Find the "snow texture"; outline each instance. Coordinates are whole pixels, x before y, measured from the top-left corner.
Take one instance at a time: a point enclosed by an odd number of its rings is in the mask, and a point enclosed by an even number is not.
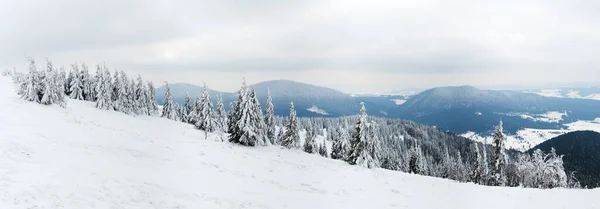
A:
[[[331,115],[328,112],[322,109],[321,109],[315,105],[311,105],[313,106],[311,108],[307,108],[308,111],[316,113],[322,115]]]
[[[305,153],[299,150],[284,149],[278,146],[260,147],[246,147],[220,141],[217,134],[208,134],[208,140],[204,140],[204,132],[196,129],[191,125],[159,117],[127,115],[121,112],[100,110],[94,107],[94,103],[78,100],[69,100],[66,109],[54,105],[46,106],[18,99],[8,77],[0,77],[0,128],[0,209],[49,208],[112,208],[116,209],[169,208],[289,208],[294,209],[317,208],[477,208],[497,209],[516,208],[598,208],[597,199],[600,195],[600,190],[536,189],[489,187],[379,169],[366,169],[343,162]]]

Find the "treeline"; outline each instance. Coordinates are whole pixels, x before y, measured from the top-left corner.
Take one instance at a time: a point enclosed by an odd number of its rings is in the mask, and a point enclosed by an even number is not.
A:
[[[578,189],[579,185],[574,177],[565,173],[562,160],[555,152],[545,153],[539,150],[531,154],[507,150],[503,146],[506,140],[500,123],[497,128],[492,145],[474,142],[463,137],[441,131],[436,128],[402,120],[372,117],[368,116],[365,106],[361,104],[360,115],[336,118],[297,118],[293,103],[290,104],[290,112],[287,118],[274,116],[271,95],[268,91],[264,112],[253,86],[248,86],[244,81],[238,93],[238,100],[230,104],[227,112],[223,103],[222,96],[218,96],[216,107],[212,104],[211,96],[205,83],[203,92],[193,100],[187,94],[185,102],[182,106],[173,101],[168,83],[166,85],[165,99],[161,110],[155,100],[155,89],[151,82],[144,83],[139,75],[136,80],[130,80],[123,71],[111,74],[105,65],[96,65],[96,75],[91,76],[86,65],[72,65],[68,77],[63,69],[55,70],[49,60],[43,70],[38,70],[33,59],[29,59],[29,73],[25,74],[14,72],[10,73],[18,86],[18,93],[23,99],[44,104],[58,104],[64,107],[66,103],[65,97],[95,102],[97,108],[139,115],[153,115],[158,114],[162,117],[191,124],[198,129],[207,132],[216,132],[219,139],[247,146],[264,146],[277,145],[292,149],[300,149],[308,153],[317,153],[322,156],[345,161],[350,164],[371,168],[381,167],[386,169],[494,186],[517,186],[539,188],[570,187]],[[301,129],[306,137],[301,139]],[[317,143],[318,137],[325,138]],[[328,150],[326,143],[332,144]]]

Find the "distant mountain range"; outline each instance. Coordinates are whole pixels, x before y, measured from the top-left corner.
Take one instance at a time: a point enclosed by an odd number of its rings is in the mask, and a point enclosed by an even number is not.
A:
[[[299,117],[337,117],[358,114],[360,109],[360,102],[365,102],[370,115],[385,117],[387,116],[386,110],[397,105],[391,100],[383,101],[376,99],[357,97],[332,89],[288,80],[274,80],[258,83],[253,85],[256,90],[258,98],[264,109],[264,102],[266,102],[267,88],[270,89],[274,105],[274,111],[276,115],[285,116],[289,115],[289,106],[290,102],[294,102],[296,112]],[[185,103],[185,98],[186,92],[189,92],[193,100],[203,91],[203,87],[187,84],[182,84],[170,84],[171,92],[175,101],[181,104]],[[222,92],[208,89],[214,101],[217,95],[222,95],[226,106],[237,99],[236,93]],[[156,97],[159,104],[163,103],[165,91],[165,87],[161,86],[156,91]]]
[[[582,185],[591,188],[600,187],[600,133],[591,131],[576,131],[553,138],[538,145],[528,152],[532,152],[537,149],[540,149],[546,152],[549,152],[551,148],[555,148],[557,154],[564,155],[563,159],[565,171],[568,172],[574,172],[576,177]]]
[[[566,124],[582,120],[591,121],[600,116],[600,101],[593,100],[547,97],[536,94],[517,91],[482,90],[471,86],[443,87],[430,89],[415,95],[373,95],[367,96],[351,95],[329,88],[285,80],[275,80],[254,84],[259,99],[263,105],[266,99],[267,88],[271,89],[276,115],[287,116],[289,112],[289,103],[294,102],[298,116],[303,117],[337,117],[358,114],[360,102],[365,102],[369,114],[375,116],[406,119],[429,125],[435,126],[442,130],[460,134],[471,131],[477,134],[485,135],[491,132],[500,120],[504,121],[504,127],[508,134],[514,134],[525,128],[548,129],[556,130],[567,129]],[[171,90],[175,101],[183,104],[186,92],[190,93],[193,99],[202,92],[202,87],[188,84],[171,84]],[[210,90],[213,100],[218,95],[222,95],[226,105],[237,99],[235,93]],[[164,86],[157,89],[157,99],[161,104],[164,99]]]

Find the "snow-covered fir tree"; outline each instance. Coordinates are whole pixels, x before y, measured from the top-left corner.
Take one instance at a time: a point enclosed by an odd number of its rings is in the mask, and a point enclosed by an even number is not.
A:
[[[88,101],[95,101],[96,97],[96,93],[94,89],[95,83],[94,79],[91,76],[89,72],[88,66],[82,63],[81,68],[81,73],[83,88],[83,95],[85,100]]]
[[[255,113],[255,117],[252,118],[255,129],[257,133],[258,144],[261,145],[265,146],[271,144],[266,135],[267,128],[264,119],[261,106],[259,100],[258,100],[255,88],[252,86],[249,90],[249,98],[251,102],[251,108],[254,113]]]
[[[64,96],[63,87],[64,83],[59,83],[59,76],[56,70],[54,70],[52,63],[47,59],[46,71],[42,71],[42,76],[41,80],[43,95],[39,103],[47,105],[53,104],[57,104],[62,107],[66,107],[66,100]]]
[[[296,111],[295,111],[293,102],[291,103],[290,104],[290,111],[285,129],[285,133],[282,138],[281,141],[281,145],[287,148],[299,148],[300,146],[300,140],[298,124],[296,117]]]
[[[77,64],[74,64],[70,67],[72,67],[71,73],[73,77],[69,86],[70,86],[69,93],[70,91],[70,98],[73,99],[80,100],[84,100],[83,91],[84,85],[83,87],[82,77],[80,74],[79,68]]]
[[[322,156],[327,158],[328,157],[328,153],[325,141],[320,142],[322,143],[317,143],[319,144],[318,147],[318,153]]]
[[[266,137],[269,141],[272,144],[276,144],[275,140],[276,138],[275,132],[276,130],[274,118],[274,104],[273,106],[270,90],[271,89],[267,88],[267,96],[265,113],[264,117],[264,121],[266,128]]]
[[[136,86],[135,83],[134,79],[132,78],[129,83],[128,90],[128,99],[127,101],[129,105],[131,114],[137,114],[138,110],[139,107],[136,105],[135,98],[135,91],[136,93],[135,86]]]
[[[233,102],[230,102],[229,105],[229,110],[227,113],[227,133],[230,133],[231,135],[232,130],[233,130],[236,123],[236,109],[234,109],[238,106]]]
[[[475,162],[473,163],[473,167],[470,176],[470,181],[475,183],[480,184],[482,183],[482,159],[480,154],[479,147],[478,143],[473,143],[475,150]]]
[[[193,114],[194,114],[194,104],[191,100],[189,93],[186,92],[185,101],[183,108],[182,116],[182,120],[186,123],[191,123]]]
[[[252,97],[252,90],[248,88],[244,80],[241,88],[239,91],[238,100],[235,107],[235,114],[233,118],[232,125],[230,129],[230,136],[229,141],[231,142],[240,144],[248,146],[254,146],[262,144],[262,141],[264,137],[259,129],[260,126],[256,123],[263,121],[259,114],[260,113],[255,103],[255,98]]]
[[[217,122],[218,130],[224,133],[227,133],[228,131],[228,118],[227,113],[224,107],[222,95],[220,95],[217,97],[217,101],[216,118]]]
[[[152,82],[148,80],[147,85],[147,91],[144,93],[146,94],[145,98],[145,102],[147,106],[148,112],[149,115],[153,115],[158,114],[159,108],[158,109],[158,104],[156,100],[156,93],[155,88]]]
[[[161,117],[164,117],[173,120],[179,121],[180,119],[178,116],[175,102],[173,100],[168,82],[164,82],[166,83],[165,88],[166,88],[165,95],[165,100],[164,100],[162,112]]]
[[[214,132],[216,127],[216,122],[215,118],[214,109],[209,91],[205,83],[204,86],[203,93],[202,95],[198,120],[195,125],[195,127],[206,132]]]
[[[339,127],[336,130],[338,138],[333,142],[331,154],[331,158],[333,159],[337,159],[346,160],[348,157],[350,150],[349,140],[350,136],[349,136],[347,128],[348,128],[347,122],[345,122],[345,128]]]
[[[368,129],[373,128],[367,121],[367,116],[366,109],[363,103],[361,101],[361,114],[356,124],[354,133],[352,139],[351,143],[352,147],[352,152],[349,158],[349,163],[369,168],[374,168],[379,166],[377,155],[377,145],[373,137],[372,131]]]
[[[134,92],[135,92],[135,96],[134,101],[135,99],[135,105],[137,110],[136,114],[143,115],[147,115],[150,113],[149,112],[146,99],[146,91],[147,91],[144,85],[144,83],[140,75],[138,75],[136,80],[137,80],[135,84],[136,86]]]
[[[311,130],[307,130],[303,147],[303,150],[308,153],[317,153],[319,148],[316,141],[315,137],[316,137],[314,132]]]
[[[112,86],[111,82],[110,73],[106,67],[106,66],[101,67],[100,65],[97,65],[98,79],[96,83],[96,87],[95,87],[97,95],[96,103],[96,107],[100,109],[109,110],[113,110],[112,99]]]
[[[196,123],[200,121],[201,112],[202,106],[202,94],[199,94],[196,98],[193,105],[193,109],[189,119],[191,124],[195,125]]]
[[[493,155],[491,179],[493,181],[492,184],[498,186],[502,186],[506,184],[505,168],[506,164],[506,155],[504,151],[504,145],[506,138],[503,133],[503,125],[501,120],[496,129],[495,133],[493,137]]]
[[[28,58],[29,64],[29,71],[25,79],[24,80],[25,85],[21,85],[25,88],[21,91],[21,98],[25,100],[34,102],[39,103],[41,98],[42,94],[41,90],[39,73],[36,66],[35,61],[34,59],[30,58]]]
[[[116,103],[115,110],[128,114],[132,113],[131,101],[130,97],[129,80],[125,72],[121,71],[119,73],[115,72],[115,75],[119,74],[118,82],[115,82],[113,88],[116,89],[117,94],[117,99]]]

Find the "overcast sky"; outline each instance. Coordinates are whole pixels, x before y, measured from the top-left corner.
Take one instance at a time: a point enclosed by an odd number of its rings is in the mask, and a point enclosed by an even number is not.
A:
[[[155,82],[165,81],[198,84],[205,82],[215,90],[232,91],[238,88],[243,76],[251,83],[275,79],[287,79],[335,88],[346,92],[375,91],[413,87],[423,88],[452,85],[501,86],[600,81],[600,1],[538,1],[516,0],[492,1],[368,0],[252,0],[245,1],[223,0],[169,0],[161,1],[151,0],[137,1],[115,0],[90,1],[72,0],[32,0],[24,1],[0,0],[0,68],[26,68],[26,55],[42,61],[47,57],[57,65],[66,65],[76,62],[92,65],[104,62],[111,68],[142,76]]]

